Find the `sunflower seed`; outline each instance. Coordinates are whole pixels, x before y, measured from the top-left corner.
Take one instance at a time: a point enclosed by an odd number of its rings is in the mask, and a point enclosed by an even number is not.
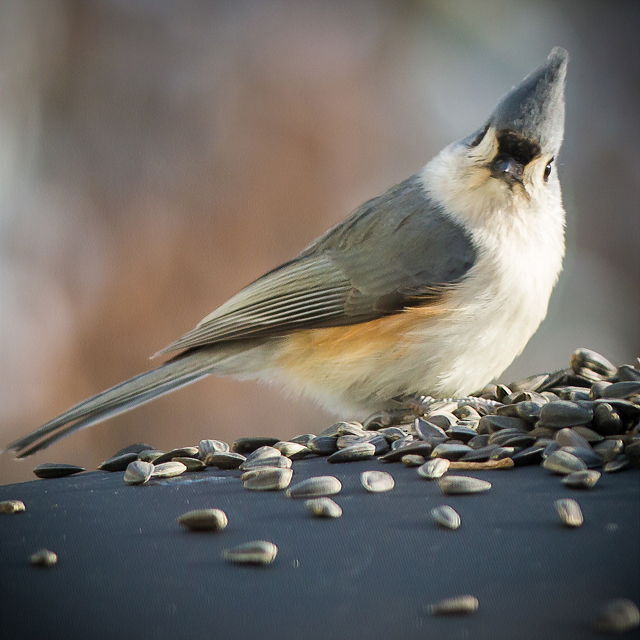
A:
[[[555,436],[555,440],[561,447],[568,446],[581,447],[585,449],[591,450],[591,445],[578,433],[572,429],[568,428],[563,428],[558,431]]]
[[[621,471],[630,467],[630,459],[624,453],[612,461],[605,464],[602,470],[607,473],[612,473],[616,472]]]
[[[279,468],[261,467],[250,471],[251,476],[247,478],[243,475],[243,487],[250,490],[265,491],[277,491],[285,489],[290,484],[293,474],[293,470],[289,468]]]
[[[124,481],[129,484],[143,484],[147,482],[151,476],[154,470],[154,465],[148,462],[144,462],[138,460],[129,464],[126,469],[124,475]]]
[[[302,434],[291,438],[290,442],[296,443],[308,447],[308,444],[312,439],[316,437],[314,434]]]
[[[286,493],[287,497],[292,498],[306,498],[326,496],[337,494],[342,490],[342,484],[338,479],[332,476],[318,476],[303,481],[289,488]]]
[[[203,471],[206,467],[205,463],[201,459],[189,457],[178,457],[173,459],[173,462],[179,462],[185,465],[187,472]]]
[[[589,489],[593,488],[601,476],[600,472],[593,470],[584,470],[573,472],[567,475],[562,479],[562,483],[573,488]]]
[[[375,455],[376,448],[375,445],[369,442],[358,442],[334,453],[327,458],[327,462],[332,463],[339,463],[356,461],[369,459]]]
[[[320,518],[339,518],[342,514],[342,509],[336,502],[329,498],[323,497],[305,500],[305,507],[310,511],[313,516]]]
[[[99,465],[97,469],[111,472],[124,471],[130,463],[138,459],[138,453],[134,452],[130,452],[120,455],[114,456],[106,460]]]
[[[199,457],[199,449],[196,447],[180,447],[182,448],[177,448],[170,451],[161,455],[154,460],[154,465],[160,465],[171,461],[177,457]]]
[[[394,448],[389,452],[378,459],[384,462],[399,462],[403,456],[410,454],[415,455],[419,455],[423,457],[429,457],[433,447],[430,443],[420,440],[410,442],[403,447]]]
[[[6,500],[0,502],[0,514],[11,514],[23,512],[26,508],[24,502],[17,500]]]
[[[165,452],[160,450],[151,449],[147,449],[139,453],[137,460],[145,462],[154,463],[159,457],[165,454]]]
[[[52,551],[43,548],[37,551],[30,556],[30,563],[35,566],[47,567],[51,567],[57,563],[58,558],[57,554]]]
[[[568,474],[577,471],[585,470],[587,466],[584,462],[575,456],[565,451],[556,450],[547,457],[542,464],[544,468],[553,473],[562,474]]]
[[[241,464],[240,469],[247,470],[253,467],[266,465],[269,466],[276,466],[275,460],[279,459],[283,456],[280,451],[271,446],[262,446],[250,453],[247,457],[245,461]]]
[[[599,631],[606,633],[612,633],[619,634],[626,633],[640,626],[640,611],[637,606],[633,601],[626,599],[616,599],[608,602],[602,607],[594,622],[594,627]]]
[[[240,438],[235,441],[231,447],[233,452],[245,455],[249,454],[263,446],[271,446],[280,440],[279,438],[267,437],[247,437],[243,438]]]
[[[198,446],[199,458],[204,461],[208,455],[211,455],[219,453],[225,453],[229,452],[230,448],[228,443],[219,440],[211,439],[205,439],[200,441]]]
[[[254,469],[259,469],[265,467],[288,469],[292,467],[292,460],[284,456],[279,456],[275,457],[268,457],[256,459],[252,461],[247,460],[241,464],[239,468],[244,471],[248,471]]]
[[[584,519],[579,505],[574,499],[562,499],[555,501],[554,505],[562,522],[566,526],[576,528],[582,526]]]
[[[617,369],[611,362],[601,355],[588,349],[580,348],[571,356],[570,364],[571,368],[576,374],[595,381],[610,377],[616,374]]]
[[[276,545],[270,542],[262,540],[257,540],[240,545],[223,551],[223,558],[228,561],[234,563],[247,564],[266,565],[272,563],[275,559],[279,550]]]
[[[281,455],[287,457],[292,460],[299,460],[312,454],[312,453],[307,446],[289,441],[282,441],[275,444],[274,448],[280,451]]]
[[[416,467],[420,466],[425,463],[425,459],[423,456],[419,455],[405,454],[401,459],[401,461],[405,466],[410,467]]]
[[[479,605],[478,599],[471,595],[464,595],[442,600],[435,604],[429,605],[429,612],[433,615],[455,615],[475,613],[478,609]]]
[[[580,426],[589,423],[593,417],[593,410],[585,406],[569,401],[559,400],[544,405],[541,410],[538,426],[560,429],[564,427]]]
[[[460,444],[442,443],[437,445],[431,453],[431,458],[441,458],[451,460],[457,460],[467,453],[474,452],[468,445]]]
[[[229,452],[227,453],[209,454],[205,459],[205,465],[209,467],[210,466],[216,467],[219,469],[237,469],[246,459],[243,455],[233,452]]]
[[[450,461],[442,458],[433,458],[421,466],[417,469],[418,474],[422,477],[429,480],[441,478],[449,468],[450,465]]]
[[[444,476],[438,480],[439,487],[444,494],[473,494],[488,491],[492,486],[490,482],[466,476],[454,476]]]
[[[228,518],[224,511],[217,509],[199,509],[190,511],[177,518],[177,522],[188,529],[196,531],[221,531],[228,525]]]
[[[309,441],[308,445],[307,445],[312,452],[320,456],[328,456],[337,451],[337,437],[327,436],[318,436]]]
[[[605,462],[610,462],[617,458],[624,450],[624,445],[622,440],[616,439],[611,440],[605,440],[602,442],[595,445],[594,449],[595,453],[602,457]]]
[[[185,464],[173,460],[159,464],[155,464],[150,478],[158,479],[175,477],[185,472],[187,468]]]
[[[363,487],[369,492],[376,493],[387,492],[394,488],[395,484],[394,478],[388,473],[381,471],[366,471],[361,473],[360,479]]]
[[[432,438],[439,438],[445,441],[448,437],[444,429],[428,421],[421,418],[417,418],[414,423],[413,428],[414,433],[422,440],[426,440]]]
[[[451,507],[447,505],[442,505],[432,509],[430,513],[434,521],[440,526],[454,530],[460,527],[461,522],[459,514]]]
[[[36,467],[33,471],[36,476],[44,479],[59,478],[85,471],[84,467],[74,465],[58,463],[45,463]]]

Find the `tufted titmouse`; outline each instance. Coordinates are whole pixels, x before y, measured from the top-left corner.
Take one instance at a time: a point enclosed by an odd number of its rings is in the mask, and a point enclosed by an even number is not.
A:
[[[528,76],[499,102],[483,128],[442,150],[421,171],[359,207],[348,218],[325,233],[292,260],[263,275],[202,320],[194,329],[155,355],[180,352],[164,364],[82,402],[7,448],[24,458],[74,431],[100,422],[211,374],[277,382],[290,389],[310,396],[330,410],[355,417],[388,407],[392,398],[405,394],[455,398],[473,392],[501,373],[522,350],[546,314],[551,292],[560,272],[564,253],[564,213],[554,161],[560,149],[564,130],[564,86],[568,54],[556,47],[542,66]]]

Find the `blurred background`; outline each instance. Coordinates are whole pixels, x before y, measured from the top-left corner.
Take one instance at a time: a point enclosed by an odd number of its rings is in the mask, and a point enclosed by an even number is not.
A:
[[[0,5],[0,447],[90,395],[152,366],[147,357],[185,332],[244,285],[295,254],[364,201],[415,172],[445,145],[482,125],[497,100],[560,44],[570,52],[565,143],[559,164],[566,209],[568,256],[545,323],[501,381],[565,367],[577,346],[591,347],[621,365],[640,355],[640,144],[638,112],[640,92],[640,5],[637,1],[427,0],[274,1],[140,0],[1,0]],[[242,435],[274,435],[283,438],[324,429],[334,420],[310,403],[252,383],[211,378],[70,438],[21,464],[0,456],[0,484],[32,479],[31,468],[44,461],[62,461],[94,467],[121,447],[141,440],[162,449],[195,444],[202,438],[234,439]]]

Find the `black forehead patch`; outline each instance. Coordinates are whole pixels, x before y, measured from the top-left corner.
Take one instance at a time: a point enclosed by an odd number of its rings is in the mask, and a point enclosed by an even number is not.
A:
[[[499,148],[498,153],[509,155],[524,166],[528,165],[527,164],[541,153],[541,148],[538,143],[525,137],[520,134],[507,129],[498,131],[497,136]]]

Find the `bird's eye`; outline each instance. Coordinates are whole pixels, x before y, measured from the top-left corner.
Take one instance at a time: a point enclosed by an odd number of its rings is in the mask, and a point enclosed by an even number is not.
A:
[[[553,157],[545,167],[544,174],[544,181],[546,182],[550,176],[552,165],[554,159]]]

